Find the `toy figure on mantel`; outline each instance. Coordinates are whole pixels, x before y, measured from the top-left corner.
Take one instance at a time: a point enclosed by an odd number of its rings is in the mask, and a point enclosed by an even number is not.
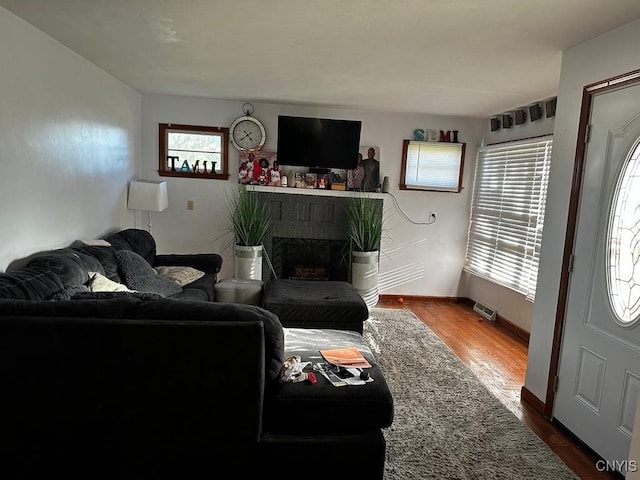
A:
[[[368,150],[368,158],[363,161],[364,173],[364,183],[363,181],[364,190],[368,192],[379,191],[380,185],[380,168],[379,161],[375,157],[375,149],[371,146]]]
[[[263,157],[259,161],[259,171],[257,175],[257,185],[267,185],[268,181],[269,167],[269,163],[267,159]],[[254,177],[255,179],[255,172]]]
[[[260,174],[261,170],[260,163],[255,157],[254,153],[249,153],[248,160],[249,168],[252,174],[250,184],[257,184]]]
[[[269,181],[268,185],[275,186],[281,186],[282,172],[279,167],[278,161],[274,159],[272,167],[269,169],[269,173],[268,175]]]
[[[250,170],[249,166],[249,162],[245,161],[241,164],[241,165],[239,169],[239,182],[242,184],[247,184],[251,182],[252,178],[252,170]]]

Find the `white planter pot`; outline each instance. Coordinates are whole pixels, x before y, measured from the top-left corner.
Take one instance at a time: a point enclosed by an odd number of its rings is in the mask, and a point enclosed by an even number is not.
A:
[[[379,299],[378,284],[378,251],[368,252],[353,251],[352,254],[352,284],[364,300],[370,310],[377,305]]]
[[[240,246],[236,245],[234,248],[234,277],[240,279],[262,280],[262,245],[258,246]]]

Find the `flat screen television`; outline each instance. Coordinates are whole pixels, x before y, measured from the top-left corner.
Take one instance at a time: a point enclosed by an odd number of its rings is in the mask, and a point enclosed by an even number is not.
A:
[[[284,165],[309,167],[313,171],[328,171],[332,169],[355,169],[357,165],[361,130],[361,121],[355,120],[343,120],[320,118],[299,117],[279,115],[278,120],[277,155],[278,163]]]

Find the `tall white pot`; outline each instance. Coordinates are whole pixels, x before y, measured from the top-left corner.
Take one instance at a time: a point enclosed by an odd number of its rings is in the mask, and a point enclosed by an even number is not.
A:
[[[378,281],[378,251],[366,252],[352,251],[352,283],[354,287],[366,303],[369,309],[375,307],[379,300]]]
[[[262,280],[262,245],[258,246],[241,246],[235,245],[234,254],[234,277],[240,279],[247,279]]]

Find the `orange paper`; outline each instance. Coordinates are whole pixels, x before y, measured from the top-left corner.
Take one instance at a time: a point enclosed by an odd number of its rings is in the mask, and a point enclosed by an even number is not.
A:
[[[319,350],[326,362],[336,365],[351,368],[369,368],[371,366],[358,349],[354,347],[346,347],[348,348],[343,348],[327,350]]]

